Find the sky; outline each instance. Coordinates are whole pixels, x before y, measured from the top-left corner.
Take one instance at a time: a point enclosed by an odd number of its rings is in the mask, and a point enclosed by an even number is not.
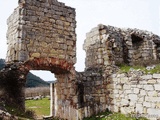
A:
[[[85,38],[86,33],[90,31],[93,27],[95,27],[99,24],[109,25],[118,27],[123,28],[136,28],[150,31],[160,36],[160,0],[59,0],[57,1],[65,3],[68,6],[70,6],[76,9],[76,16],[77,26],[76,30],[77,38],[77,62],[75,65],[76,70],[79,71],[84,71],[85,65],[85,52],[82,48]],[[6,37],[7,27],[6,21],[9,16],[18,5],[18,0],[1,0],[0,3],[0,54],[0,58],[5,58],[7,49],[6,41]],[[48,71],[44,72],[36,71],[30,71],[33,73],[37,75],[46,80],[51,80],[55,79],[52,74]]]

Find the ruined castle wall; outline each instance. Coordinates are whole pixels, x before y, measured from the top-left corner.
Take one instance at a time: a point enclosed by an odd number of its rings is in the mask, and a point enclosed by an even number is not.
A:
[[[25,1],[20,1],[19,6],[12,16],[16,16],[15,18],[17,21],[16,26],[12,23],[14,22],[9,22],[9,26],[8,33],[9,34],[8,41],[9,45],[8,47],[7,58],[7,62],[18,61],[26,62],[26,61],[40,58],[43,59],[50,58],[50,61],[55,61],[58,60],[64,63],[66,62],[72,66],[76,61],[76,38],[75,29],[76,25],[75,16],[75,9],[65,6],[66,5],[55,0],[48,0],[50,1],[44,0],[40,1],[34,0],[23,0]],[[12,33],[9,31],[13,31],[9,28],[13,28],[17,30],[20,34],[16,37],[17,34]],[[11,16],[9,21],[13,21]],[[53,65],[57,63],[53,62]],[[14,39],[14,43],[12,42]]]
[[[99,29],[100,28],[96,27],[94,28],[90,31],[90,32],[86,34],[86,38],[85,42],[83,46],[83,48],[86,52],[86,57],[85,62],[86,68],[92,67],[96,67],[97,65],[97,67],[101,64],[103,64],[102,54],[104,54],[101,52],[105,51],[102,49],[104,49],[102,45],[101,41],[99,37],[100,31],[99,33]]]
[[[129,114],[133,113],[142,115],[142,117],[151,117],[156,119],[160,113],[159,108],[159,79],[160,74],[147,75],[139,71],[132,72],[123,74],[119,74],[117,65],[122,64],[128,64],[133,65],[137,64],[148,65],[154,63],[159,60],[159,44],[160,38],[156,35],[150,32],[140,30],[136,29],[121,29],[114,27],[110,26],[98,25],[98,27],[94,28],[86,35],[86,39],[84,43],[83,47],[86,52],[86,69],[83,74],[78,73],[82,76],[78,79],[81,80],[84,86],[84,99],[88,100],[91,102],[84,101],[85,105],[84,106],[84,114],[82,115],[89,116],[95,114],[98,112],[103,111],[107,108],[112,111],[116,112],[120,112],[125,114]],[[95,67],[97,69],[101,69],[101,72],[97,71],[94,71]],[[98,73],[102,73],[101,74],[98,79]],[[98,94],[99,98],[96,98]]]
[[[78,109],[78,99],[77,90],[75,70],[74,70],[70,72],[72,73],[56,75],[55,76],[57,79],[57,81],[54,86],[54,107],[54,112],[53,116],[55,116],[66,119],[73,120],[79,120],[81,118],[80,113],[81,113]]]
[[[16,60],[17,56],[18,57],[16,52],[19,51],[19,46],[18,48],[19,43],[17,43],[21,41],[19,41],[21,34],[20,30],[19,32],[19,26],[20,22],[19,20],[20,16],[19,12],[20,14],[20,9],[21,8],[17,7],[7,20],[8,29],[7,32],[7,41],[8,47],[7,54],[8,54],[6,58],[7,61],[13,59],[11,60]]]
[[[133,65],[138,64],[142,64],[147,63],[145,64],[151,63],[157,61],[159,61],[159,50],[156,50],[159,48],[159,44],[155,43],[155,40],[160,40],[158,36],[153,34],[153,33],[141,30],[135,29],[122,29],[110,26],[98,25],[98,27],[94,28],[88,33],[86,35],[86,39],[84,43],[83,47],[86,52],[86,68],[94,66],[104,65],[106,66],[116,64],[128,64]]]
[[[53,114],[58,117],[66,119],[73,120],[79,119],[79,113],[77,109],[78,108],[77,95],[74,88],[76,88],[75,79],[75,70],[74,65],[76,62],[76,35],[75,30],[76,26],[75,13],[75,9],[67,6],[63,3],[59,2],[56,0],[19,0],[19,5],[12,15],[8,18],[8,33],[7,31],[8,39],[7,37],[8,48],[6,62],[8,66],[14,63],[19,65],[17,69],[20,72],[24,70],[28,71],[31,70],[48,70],[55,74],[57,81],[56,85],[54,87]],[[9,97],[15,101],[18,100],[10,94]],[[19,105],[24,107],[24,100],[22,100],[23,103]],[[18,76],[16,80],[14,81],[18,81]],[[12,91],[14,88],[9,89]],[[19,88],[22,93],[22,89]]]
[[[85,72],[77,73],[77,77],[76,79],[78,80],[77,87],[78,102],[79,106],[79,110],[81,110],[81,116],[82,118],[91,116],[92,115],[98,114],[100,112],[104,112],[106,110],[107,106],[108,98],[107,100],[106,91],[106,84],[107,84],[104,80],[102,74],[102,70],[100,69],[91,69]]]
[[[156,119],[160,118],[160,94],[160,74],[152,74],[154,75],[149,74],[145,74],[140,71],[131,71],[127,73],[115,74],[114,74],[109,78],[110,84],[107,85],[107,89],[109,92],[110,93],[109,96],[111,100],[109,104],[110,107],[109,107],[111,111],[118,112],[122,112],[120,113],[127,114],[134,113],[132,117],[135,117],[139,115],[142,117],[146,117],[150,119]]]

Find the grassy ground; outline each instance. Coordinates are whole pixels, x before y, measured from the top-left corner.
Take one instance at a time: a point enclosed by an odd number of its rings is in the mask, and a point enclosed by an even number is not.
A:
[[[34,111],[37,116],[44,116],[42,115],[46,116],[49,116],[50,114],[50,100],[47,99],[49,98],[44,98],[41,100],[26,100],[25,105],[26,105],[26,109]]]
[[[150,70],[147,70],[145,67],[141,66],[131,66],[125,65],[121,64],[123,65],[119,65],[120,71],[121,73],[128,72],[130,72],[128,71],[132,68],[136,70],[140,70],[147,74],[148,73],[152,74],[156,73],[160,73],[160,64],[157,64],[155,68]]]
[[[85,118],[82,120],[148,120],[145,118],[135,118],[128,116],[118,113],[104,112],[105,113],[101,113],[97,115],[92,116],[92,117]]]
[[[50,107],[50,100],[47,99],[49,98],[44,98],[41,100],[26,100],[26,109],[33,111],[34,111],[36,115],[40,117],[41,116],[43,115],[48,116],[50,114],[50,110],[49,105]],[[135,118],[128,116],[128,117],[122,114],[118,113],[112,113],[108,111],[101,113],[97,115],[92,116],[92,117],[85,118],[82,120],[148,120],[144,118]],[[52,118],[49,120],[59,120],[58,118],[56,119],[57,118]],[[27,120],[25,119],[20,119],[23,120]]]

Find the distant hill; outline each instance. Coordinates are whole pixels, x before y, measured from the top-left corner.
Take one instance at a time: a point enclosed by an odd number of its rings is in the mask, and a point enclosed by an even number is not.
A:
[[[52,83],[56,83],[58,81],[56,80],[52,81],[47,81],[45,82]]]
[[[39,87],[44,86],[42,87],[49,86],[49,83],[45,81],[39,77],[29,72],[27,76],[26,87]]]
[[[39,77],[29,72],[27,76],[26,87],[39,87],[43,86],[44,87],[49,86],[49,83],[45,81]],[[4,68],[5,66],[5,60],[4,59],[0,59],[0,70]]]
[[[5,60],[4,59],[0,59],[0,70],[4,68],[5,64]]]

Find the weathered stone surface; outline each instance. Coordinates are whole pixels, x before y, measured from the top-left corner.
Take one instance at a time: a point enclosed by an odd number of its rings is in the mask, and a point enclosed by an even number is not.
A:
[[[123,107],[123,105],[128,105],[129,103],[129,101],[125,99],[122,99],[121,103]]]
[[[148,114],[153,115],[156,117],[159,117],[160,113],[160,110],[158,109],[148,108],[147,111]]]
[[[141,76],[141,78],[146,80],[147,79],[151,79],[152,77],[152,75],[145,75]]]
[[[8,45],[7,62],[11,63],[15,61],[21,62],[20,71],[25,69],[30,70],[34,69],[47,70],[53,72],[58,80],[54,85],[53,95],[54,93],[54,116],[59,116],[62,118],[72,120],[82,120],[85,115],[87,117],[98,113],[107,109],[117,112],[121,112],[125,114],[134,113],[146,114],[150,115],[149,111],[155,111],[159,108],[160,98],[159,100],[160,94],[159,84],[160,74],[144,74],[143,71],[131,69],[126,73],[119,74],[117,65],[126,63],[132,65],[138,64],[147,65],[159,61],[160,55],[158,50],[160,38],[152,33],[136,29],[122,29],[110,26],[99,25],[86,34],[86,39],[83,46],[86,53],[86,67],[84,72],[76,72],[73,66],[76,62],[76,35],[75,30],[76,26],[75,15],[75,9],[66,6],[62,3],[60,3],[56,0],[42,0],[38,1],[24,0],[19,2],[19,6],[9,18],[8,23],[9,28],[7,32],[8,35],[7,40]],[[146,69],[152,69],[151,67]]]
[[[138,113],[142,114],[143,112],[143,108],[142,104],[136,104],[136,113]]]
[[[153,79],[152,80],[148,80],[148,82],[146,83],[151,84],[155,84],[157,81]]]
[[[144,85],[144,89],[147,90],[154,90],[153,85]]]
[[[160,74],[153,74],[153,78],[160,78]]]
[[[159,41],[160,41],[160,37],[150,32],[140,30],[136,29],[122,29],[111,26],[106,26],[101,24],[94,28],[89,32],[86,34],[86,38],[84,43],[83,48],[86,52],[87,57],[86,58],[86,66],[87,68],[96,66],[102,64],[103,65],[109,66],[107,65],[126,63],[131,65],[135,64],[148,65],[154,63],[159,60],[158,56],[159,52],[155,46],[156,46],[155,38]],[[152,75],[146,75],[142,76],[142,79],[148,79],[152,78]],[[100,59],[101,59],[105,60],[101,62],[97,62],[98,58],[98,56],[102,54],[103,52],[103,54]],[[102,52],[101,52],[97,50],[101,48]],[[91,54],[91,50],[92,52],[94,54]]]
[[[36,5],[34,1],[26,2],[26,0],[23,1],[23,6],[21,6],[21,3],[18,5],[22,7],[17,7],[12,15],[8,18],[8,23],[7,21],[8,26],[7,37],[8,50],[6,60],[7,63],[12,63],[12,61],[18,61],[23,62],[28,60],[31,59],[43,57],[48,58],[53,58],[62,59],[67,62],[73,64],[77,63],[76,62],[76,51],[74,51],[75,47],[76,38],[75,27],[76,29],[75,13],[75,9],[73,8],[68,7],[63,4],[63,5],[58,2],[53,3],[46,0],[42,2],[37,0]],[[21,51],[25,51],[25,54],[21,55]],[[23,11],[22,10],[26,12],[25,14],[19,14]]]
[[[133,92],[136,94],[140,94],[139,93],[140,90],[138,88],[134,88]]]
[[[135,94],[129,94],[129,99],[133,101],[136,101],[138,98],[139,97]]]
[[[154,84],[155,90],[156,90],[160,91],[160,84]]]

